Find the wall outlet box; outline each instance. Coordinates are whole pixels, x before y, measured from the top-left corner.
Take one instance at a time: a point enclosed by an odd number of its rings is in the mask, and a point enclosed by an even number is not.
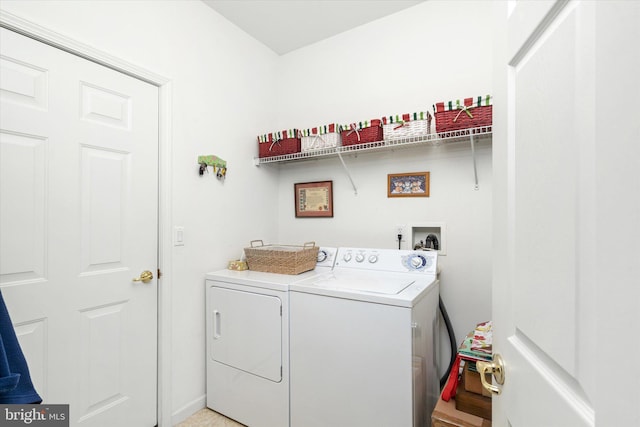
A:
[[[411,250],[422,241],[424,244],[428,235],[432,234],[436,236],[439,245],[438,254],[440,256],[446,256],[446,245],[447,241],[446,236],[446,223],[440,222],[426,222],[422,223],[410,224],[406,227],[410,230],[409,242]]]

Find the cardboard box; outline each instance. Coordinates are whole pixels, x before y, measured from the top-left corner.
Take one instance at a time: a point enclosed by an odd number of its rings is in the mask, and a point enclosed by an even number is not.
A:
[[[439,398],[431,417],[432,427],[491,427],[491,421],[474,415],[457,410],[454,398],[447,402]]]
[[[473,393],[480,394],[487,397],[491,397],[491,392],[487,391],[482,385],[480,375],[477,371],[471,370],[471,366],[470,362],[466,362],[463,369],[464,385],[465,390]],[[491,383],[491,375],[487,374],[485,377],[488,382]]]
[[[461,411],[481,417],[485,419],[491,420],[492,416],[492,399],[483,395],[468,391],[465,388],[465,376],[463,375],[461,380],[462,384],[459,384],[457,390],[455,398],[455,406],[457,410]]]

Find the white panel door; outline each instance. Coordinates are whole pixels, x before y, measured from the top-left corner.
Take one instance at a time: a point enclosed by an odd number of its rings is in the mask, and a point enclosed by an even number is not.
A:
[[[257,376],[279,383],[282,379],[282,343],[283,339],[282,310],[282,302],[279,297],[209,286],[208,293],[210,312],[208,314],[211,325],[209,329],[211,346],[210,355],[213,360]]]
[[[72,426],[152,426],[156,425],[157,365],[157,281],[133,282],[143,270],[157,271],[158,185],[158,94],[157,87],[1,28],[0,89],[1,100],[0,131],[0,285],[27,357],[35,385],[46,403],[69,403]]]
[[[625,109],[627,97],[634,106],[638,97],[638,48],[622,49],[638,38],[639,2],[551,1],[520,1],[499,4],[497,31],[506,24],[503,34],[497,33],[497,98],[494,123],[495,229],[493,290],[495,331],[494,352],[504,357],[506,376],[501,395],[493,398],[493,421],[496,426],[569,427],[639,425],[638,410],[637,368],[615,366],[631,360],[627,355],[637,354],[636,333],[638,294],[637,288],[639,252],[637,242],[640,217],[638,178],[638,113],[626,118],[615,109]],[[602,330],[616,330],[617,342]],[[625,290],[612,295],[612,289]]]

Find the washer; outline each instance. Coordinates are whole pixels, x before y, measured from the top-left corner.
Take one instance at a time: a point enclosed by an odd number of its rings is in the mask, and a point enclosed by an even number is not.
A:
[[[436,362],[436,344],[438,340],[437,316],[439,288],[437,277],[437,252],[380,249],[338,248],[334,269],[325,274],[304,279],[290,286],[290,383],[291,427],[365,427],[373,426],[418,427],[430,425],[429,418],[439,394],[439,383]]]
[[[295,281],[316,276],[330,270],[335,260],[336,248],[320,248],[316,269],[299,275],[289,275],[250,271],[222,270],[206,274],[207,406],[212,409],[251,427],[284,427],[289,425],[289,286]]]

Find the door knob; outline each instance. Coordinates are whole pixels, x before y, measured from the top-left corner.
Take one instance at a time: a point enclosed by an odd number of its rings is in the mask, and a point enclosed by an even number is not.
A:
[[[500,388],[489,383],[486,379],[485,375],[488,373],[492,374],[498,384],[503,385],[505,380],[505,372],[503,358],[498,354],[494,354],[492,362],[484,361],[480,361],[476,362],[476,367],[480,375],[482,385],[485,389],[493,394],[501,395],[501,388]]]
[[[142,272],[138,278],[134,278],[133,281],[136,282],[141,282],[146,283],[150,282],[153,278],[153,273],[150,271],[146,270]]]

